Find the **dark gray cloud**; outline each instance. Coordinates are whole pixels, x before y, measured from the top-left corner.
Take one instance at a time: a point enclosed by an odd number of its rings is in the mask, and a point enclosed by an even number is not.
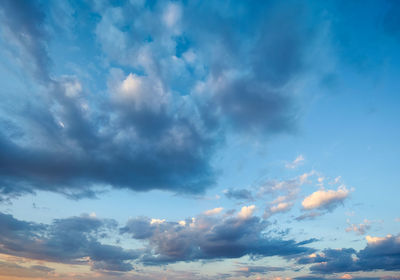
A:
[[[237,276],[242,276],[249,277],[258,274],[266,275],[268,272],[279,271],[284,271],[285,269],[281,267],[277,267],[259,266],[243,266],[241,267],[240,267],[235,271]]]
[[[65,263],[78,264],[85,264],[88,262],[82,258],[89,258],[92,265],[92,269],[98,270],[121,271],[128,271],[133,269],[132,265],[128,262],[137,258],[137,253],[131,250],[125,250],[118,246],[103,244],[97,240],[103,237],[106,237],[108,232],[112,229],[116,227],[116,222],[112,220],[103,220],[87,216],[75,217],[54,220],[53,224],[47,225],[26,222],[16,219],[10,215],[6,214],[0,213],[0,252],[4,254],[40,260]],[[44,271],[45,269],[36,268],[34,269]]]
[[[382,270],[393,271],[400,270],[400,235],[395,236],[389,235],[387,237],[379,238],[375,238],[367,237],[368,244],[364,249],[357,251],[351,248],[333,249],[327,249],[323,250],[322,254],[316,254],[315,256],[299,258],[298,263],[303,264],[314,264],[309,269],[314,273],[326,274],[344,272],[363,271]]]
[[[202,215],[192,219],[188,219],[179,223],[173,222],[157,221],[146,218],[138,218],[130,220],[125,227],[121,228],[121,233],[129,234],[132,238],[146,241],[148,243],[147,248],[148,253],[142,256],[141,261],[147,264],[171,263],[179,261],[187,261],[206,260],[230,258],[238,258],[246,255],[258,257],[275,256],[281,256],[290,258],[295,256],[313,252],[313,249],[301,245],[293,240],[284,240],[279,237],[273,238],[265,235],[264,231],[267,227],[268,223],[255,216],[239,216],[231,217],[219,218]]]
[[[320,216],[324,215],[324,212],[310,211],[312,212],[305,213],[295,218],[297,221],[308,220],[312,220]]]
[[[37,190],[48,190],[62,193],[72,198],[95,197],[94,186],[108,186],[143,191],[157,189],[183,193],[201,193],[214,184],[216,175],[210,163],[215,150],[222,141],[227,130],[258,134],[264,136],[293,129],[297,116],[295,99],[285,88],[302,70],[308,45],[312,40],[306,4],[287,5],[280,3],[253,5],[231,3],[225,8],[210,2],[170,3],[162,1],[142,6],[123,1],[118,5],[93,5],[93,10],[84,10],[99,21],[86,24],[80,32],[95,33],[99,49],[95,49],[94,57],[104,56],[106,61],[117,68],[113,69],[98,65],[107,81],[106,88],[102,85],[100,94],[90,93],[87,81],[94,82],[83,77],[53,75],[52,64],[55,60],[49,53],[52,32],[62,32],[51,11],[59,11],[62,7],[43,9],[37,1],[3,1],[0,5],[4,40],[17,50],[14,65],[24,73],[24,78],[33,77],[31,83],[41,85],[33,90],[35,94],[19,93],[22,102],[14,98],[12,109],[4,105],[0,112],[2,131],[0,138],[0,194],[2,198],[10,198]],[[73,26],[73,11],[63,12],[64,21]],[[8,97],[15,93],[2,91],[1,96]],[[24,61],[28,66],[20,65],[15,61]],[[75,12],[77,21],[81,15]]]
[[[253,197],[252,192],[246,189],[229,189],[224,193],[227,198],[241,200],[249,201],[253,200]]]
[[[38,79],[42,81],[49,81],[48,69],[50,61],[47,54],[46,47],[47,34],[44,30],[44,23],[45,15],[42,8],[39,6],[38,2],[33,1],[15,0],[4,0],[0,6],[0,18],[2,22],[3,32],[9,37],[13,39],[15,45],[20,48],[20,55],[22,59],[22,66],[28,68],[34,75]]]

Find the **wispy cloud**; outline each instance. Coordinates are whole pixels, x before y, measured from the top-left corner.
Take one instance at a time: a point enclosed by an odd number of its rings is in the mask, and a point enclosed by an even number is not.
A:
[[[305,159],[303,155],[299,155],[298,157],[291,162],[286,163],[285,166],[286,168],[291,169],[297,168],[299,166],[304,163]]]

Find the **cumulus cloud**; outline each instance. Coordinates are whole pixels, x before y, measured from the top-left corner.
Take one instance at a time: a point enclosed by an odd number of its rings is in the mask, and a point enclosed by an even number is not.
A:
[[[254,206],[244,206],[236,216],[220,216],[200,215],[194,218],[186,219],[184,223],[180,222],[174,222],[152,223],[149,218],[141,217],[132,219],[128,221],[125,227],[121,228],[121,233],[127,234],[133,238],[147,242],[146,253],[140,257],[140,261],[149,264],[171,263],[179,261],[189,261],[213,259],[234,258],[238,258],[246,255],[263,257],[264,256],[278,256],[291,257],[314,251],[307,247],[302,247],[307,243],[296,242],[293,240],[286,240],[270,237],[263,233],[269,224],[257,217],[252,215],[255,208]]]
[[[252,216],[256,208],[255,205],[251,205],[249,206],[243,206],[238,214],[238,217],[242,219],[246,219]]]
[[[348,196],[349,192],[345,186],[341,186],[336,190],[319,190],[313,193],[305,198],[302,203],[303,209],[307,210],[320,209],[326,209],[330,210],[335,208],[339,204],[343,202]]]
[[[137,253],[131,250],[126,250],[118,246],[104,244],[98,241],[103,236],[105,237],[111,229],[115,229],[118,224],[113,220],[98,219],[87,215],[62,219],[56,219],[51,225],[40,224],[23,221],[16,219],[11,215],[0,213],[0,253],[8,255],[22,257],[31,259],[72,264],[91,264],[92,269],[110,271],[128,271],[134,268],[129,262],[137,258]],[[36,270],[44,271],[36,266]]]
[[[302,202],[302,210],[306,212],[296,218],[297,221],[300,221],[308,219],[314,219],[327,213],[332,211],[346,200],[349,196],[350,192],[345,185],[341,185],[335,190],[329,190],[321,189],[315,192],[304,198]]]
[[[59,61],[49,52],[54,24],[51,9],[41,9],[40,3],[28,2],[2,1],[1,6],[4,45],[14,53],[12,64],[25,75],[16,79],[27,80],[37,86],[33,88],[34,94],[18,93],[24,102],[13,101],[13,114],[3,105],[0,113],[5,119],[0,140],[0,176],[0,193],[3,198],[34,192],[39,189],[59,192],[74,198],[95,196],[97,187],[127,188],[135,191],[166,190],[178,193],[201,193],[214,184],[216,175],[210,163],[216,148],[228,131],[265,136],[278,132],[293,130],[296,122],[296,101],[290,86],[304,64],[307,47],[313,38],[308,21],[307,5],[300,4],[293,6],[278,2],[254,6],[231,3],[225,7],[209,2],[166,3],[162,1],[149,5],[140,5],[132,1],[126,1],[117,6],[105,3],[94,5],[87,11],[100,20],[79,31],[86,34],[95,34],[99,48],[94,48],[93,58],[105,58],[97,65],[83,65],[81,71],[69,76],[53,74],[52,62]],[[71,11],[68,21],[72,27],[76,19]],[[243,16],[233,16],[238,10],[243,11]],[[9,92],[2,91],[1,95],[10,96]],[[71,64],[78,63],[71,55]],[[242,31],[232,26],[240,26]]]
[[[357,271],[369,271],[381,269],[390,271],[400,269],[400,236],[387,235],[386,237],[374,237],[368,236],[366,237],[367,245],[364,249],[357,251],[351,248],[335,249],[326,249],[321,252],[323,253],[309,255],[309,256],[301,258],[297,261],[301,264],[313,264],[309,269],[314,273],[320,273],[324,274]]]

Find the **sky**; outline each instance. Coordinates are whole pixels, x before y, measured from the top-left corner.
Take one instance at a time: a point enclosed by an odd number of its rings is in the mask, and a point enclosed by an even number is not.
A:
[[[225,1],[85,0],[79,1],[1,0],[0,8],[0,280],[46,279],[111,280],[185,279],[268,280],[400,279],[400,189],[398,176],[400,163],[400,0],[335,1]]]

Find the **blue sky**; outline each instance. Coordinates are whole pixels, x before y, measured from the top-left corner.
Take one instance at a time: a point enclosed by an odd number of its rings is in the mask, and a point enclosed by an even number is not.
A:
[[[110,1],[43,1],[4,0],[0,4],[0,195],[0,279],[229,279],[399,279],[400,261],[400,217],[398,175],[400,163],[399,97],[400,53],[400,6],[398,1]]]

